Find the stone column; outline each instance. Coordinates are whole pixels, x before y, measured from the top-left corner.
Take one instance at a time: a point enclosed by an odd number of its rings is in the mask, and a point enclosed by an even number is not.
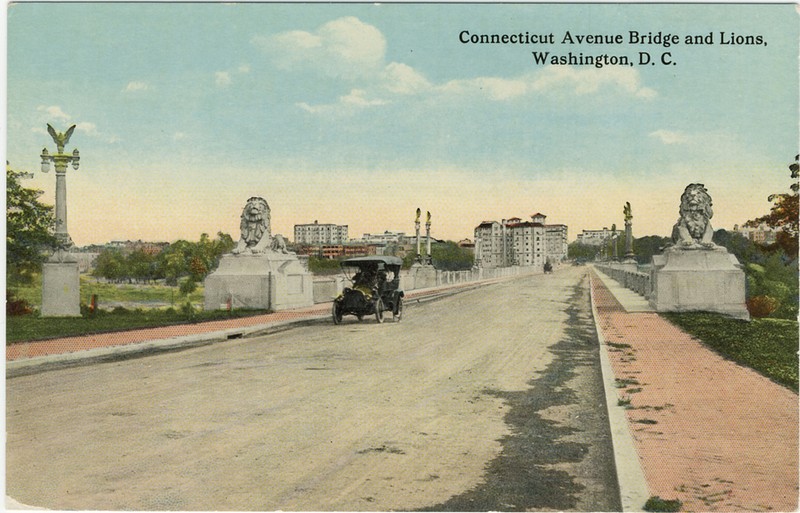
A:
[[[415,228],[416,232],[416,250],[415,263],[421,263],[421,255],[420,232],[420,214],[421,212],[419,207],[416,212]]]
[[[426,227],[426,254],[425,265],[432,265],[431,244],[430,230],[431,228],[431,215],[429,211],[427,213],[427,220],[425,225]]]
[[[55,222],[55,235],[58,240],[59,245],[65,247],[71,247],[73,243],[68,233],[67,225],[66,188],[66,162],[62,163],[56,162],[56,185],[55,208],[56,219]]]
[[[48,123],[48,131],[57,146],[57,153],[51,156],[45,147],[41,153],[43,173],[48,171],[50,162],[54,163],[56,172],[55,225],[56,246],[53,254],[43,266],[42,275],[42,299],[41,316],[46,317],[80,317],[80,291],[79,270],[76,258],[68,252],[73,243],[67,229],[66,182],[66,173],[68,165],[72,163],[74,169],[78,170],[80,157],[77,148],[71,155],[64,153],[64,149],[75,128],[74,124],[64,133],[59,133]]]
[[[623,210],[625,218],[625,238],[626,236],[625,257],[623,263],[630,264],[636,264],[635,256],[632,245],[633,241],[632,234],[632,214],[630,204],[628,201]]]

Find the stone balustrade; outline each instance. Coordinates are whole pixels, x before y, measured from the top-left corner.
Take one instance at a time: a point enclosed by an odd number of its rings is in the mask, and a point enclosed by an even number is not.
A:
[[[651,282],[649,273],[641,272],[635,264],[613,263],[606,263],[602,264],[595,264],[596,268],[616,281],[625,287],[641,295],[646,298],[649,298],[651,291]]]

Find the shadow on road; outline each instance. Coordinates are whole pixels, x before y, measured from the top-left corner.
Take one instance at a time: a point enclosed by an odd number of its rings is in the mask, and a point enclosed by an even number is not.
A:
[[[585,278],[573,291],[566,310],[568,317],[564,338],[549,349],[556,357],[541,376],[529,382],[530,388],[519,392],[485,390],[486,394],[503,399],[509,408],[505,421],[513,433],[500,439],[502,446],[501,454],[487,465],[484,483],[469,491],[421,511],[523,511],[532,509],[602,511],[620,511],[621,507],[599,363],[598,342],[591,317],[588,291]],[[553,408],[567,413],[557,420],[548,419],[544,411]]]

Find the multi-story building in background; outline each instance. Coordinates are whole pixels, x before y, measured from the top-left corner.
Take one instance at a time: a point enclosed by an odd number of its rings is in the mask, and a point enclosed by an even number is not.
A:
[[[474,229],[475,251],[475,265],[479,267],[492,268],[506,266],[506,243],[505,228],[503,224],[496,221],[483,221]]]
[[[733,228],[734,233],[740,234],[746,238],[757,244],[765,245],[774,244],[777,240],[777,232],[765,224],[762,224],[757,227],[747,227],[736,225]]]
[[[405,232],[389,231],[388,230],[381,234],[376,234],[364,233],[360,239],[354,239],[350,242],[357,242],[366,244],[383,245],[394,243],[404,243],[405,237]]]
[[[560,224],[549,225],[545,224],[546,215],[538,213],[531,216],[531,221],[524,221],[517,217],[500,221],[483,221],[475,230],[475,261],[477,266],[486,268],[515,266],[530,266],[543,267],[545,263],[555,264],[565,259],[567,255],[567,226]]]
[[[616,235],[618,237],[624,236],[624,231],[620,230],[612,230],[606,227],[601,230],[584,230],[579,234],[577,236],[576,242],[587,245],[599,246],[611,240],[612,236]]]
[[[331,244],[336,245],[349,243],[348,230],[348,225],[322,224],[315,220],[314,223],[294,225],[294,243],[299,245],[302,244],[316,245]]]

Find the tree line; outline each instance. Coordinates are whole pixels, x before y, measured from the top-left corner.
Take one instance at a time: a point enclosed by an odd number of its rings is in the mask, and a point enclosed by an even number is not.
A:
[[[157,254],[140,249],[125,251],[115,248],[108,248],[101,251],[97,257],[92,275],[113,282],[146,283],[162,280],[169,286],[178,286],[181,278],[187,278],[180,283],[181,292],[186,293],[192,292],[205,277],[216,268],[222,255],[230,252],[236,244],[228,233],[219,232],[214,240],[207,234],[203,233],[197,243],[179,239]]]

